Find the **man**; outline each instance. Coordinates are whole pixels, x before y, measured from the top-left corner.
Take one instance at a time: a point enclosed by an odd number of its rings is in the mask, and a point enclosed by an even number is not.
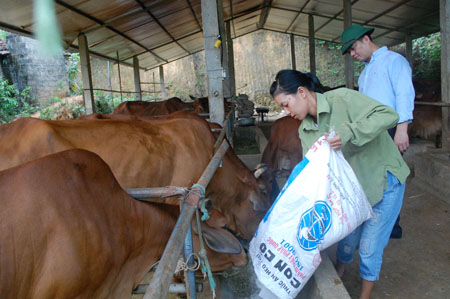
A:
[[[408,61],[401,55],[387,49],[387,47],[379,47],[371,40],[371,35],[374,31],[374,28],[367,28],[360,25],[353,25],[345,29],[341,36],[342,54],[349,53],[353,59],[364,63],[365,67],[358,80],[359,90],[362,93],[394,109],[399,114],[399,120],[396,127],[389,130],[389,132],[400,152],[403,153],[409,148],[408,125],[413,119],[413,113],[415,93],[412,82],[412,72]],[[363,278],[363,286],[361,294],[361,298],[369,298],[371,292],[375,281],[368,281]],[[401,238],[402,234],[402,229],[398,223],[400,218],[398,217],[391,234],[391,238]],[[338,273],[342,276],[344,269],[343,261],[338,261],[337,266]],[[347,252],[350,261],[352,252]]]

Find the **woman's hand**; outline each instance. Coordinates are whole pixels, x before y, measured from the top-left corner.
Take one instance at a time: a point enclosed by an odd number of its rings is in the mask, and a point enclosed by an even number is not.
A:
[[[335,150],[335,151],[340,149],[342,145],[342,141],[340,136],[338,135],[337,134],[332,137],[329,137],[330,133],[329,132],[325,132],[324,135],[326,138],[326,140],[329,144],[332,149]]]

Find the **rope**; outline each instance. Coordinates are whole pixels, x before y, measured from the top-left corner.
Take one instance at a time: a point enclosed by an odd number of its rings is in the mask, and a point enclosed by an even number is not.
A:
[[[206,255],[206,251],[204,246],[202,233],[201,230],[201,224],[198,209],[196,209],[196,215],[198,231],[199,236],[200,250],[198,253],[202,267],[201,270],[204,276],[205,279],[207,274],[208,275],[211,291],[212,289],[213,295],[213,299],[216,297],[215,290],[216,285],[212,274],[208,259]]]
[[[181,256],[177,262],[176,271],[175,269],[175,274],[179,274],[182,271],[198,271],[196,270],[200,269],[200,265],[201,265],[199,256],[195,253],[193,251],[186,259],[186,261],[185,262]],[[196,260],[192,266],[189,266],[189,262],[191,258],[197,259]]]
[[[194,184],[189,192],[186,196],[186,197],[189,196],[190,193],[196,193],[200,195],[200,208],[203,214],[203,215],[201,218],[202,221],[208,220],[210,217],[207,210],[205,206],[205,202],[204,198],[205,194],[205,188],[203,185],[199,184]]]
[[[208,220],[210,217],[207,210],[205,206],[205,200],[203,199],[201,199],[201,206],[200,208],[203,214],[203,216],[201,218],[202,221]]]

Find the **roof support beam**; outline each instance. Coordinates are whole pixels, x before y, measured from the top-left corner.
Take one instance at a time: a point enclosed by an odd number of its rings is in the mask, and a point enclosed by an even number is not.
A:
[[[165,83],[164,76],[164,69],[162,65],[160,65],[159,68],[160,84],[161,92],[161,96],[162,100],[165,100],[167,96],[166,93]]]
[[[418,20],[419,21],[409,23],[408,25],[404,27],[404,30],[406,34],[411,34],[418,37],[418,36],[422,36],[417,33],[413,32],[406,31],[409,30],[407,29],[419,23],[421,23],[421,20],[434,16],[438,13],[436,12],[432,12],[427,14],[426,14],[419,17]],[[391,28],[385,32],[373,37],[373,39],[377,39],[394,31],[399,31],[394,28],[394,29]]]
[[[371,22],[385,15],[401,6],[402,6],[411,1],[412,0],[405,0],[401,2],[400,2],[393,6],[388,9],[387,9],[380,13],[370,19],[366,21],[362,24],[363,26],[367,25]],[[336,37],[332,40],[336,40],[340,38],[340,36]]]
[[[82,76],[83,90],[83,94],[85,109],[86,114],[91,114],[96,112],[95,105],[93,90],[92,77],[90,61],[88,45],[87,39],[84,34],[80,34],[78,37],[79,50],[80,56],[80,64]]]
[[[296,70],[296,63],[295,46],[295,36],[292,34],[290,34],[290,40],[291,58],[291,66],[293,70]]]
[[[354,89],[354,75],[353,60],[349,53],[345,54],[345,69],[346,87],[350,89]],[[350,0],[343,0],[344,12],[344,30],[352,25],[352,5]]]
[[[195,13],[195,11],[194,11],[191,3],[190,0],[186,0],[193,16],[195,19],[200,30],[202,30],[202,27]]]
[[[234,36],[236,36],[236,33],[234,21],[233,6],[232,0],[229,0],[230,8],[230,13],[232,25],[233,31]],[[230,32],[230,37],[231,35],[231,30]]]
[[[413,58],[412,53],[412,47],[413,49],[412,43],[412,39],[410,34],[406,34],[405,37],[405,41],[406,47],[405,56],[406,58],[410,64],[411,68],[413,67],[413,63],[412,58]]]
[[[441,38],[441,93],[442,102],[446,103],[450,103],[450,3],[446,0],[440,0],[440,16]],[[445,107],[442,107],[442,149],[446,151],[450,151],[450,107],[449,106]]]
[[[66,3],[60,0],[54,0],[57,4],[66,8],[95,22],[100,25],[104,26],[118,35],[135,44],[146,50],[146,52],[148,52],[155,56],[155,57],[161,61],[168,62],[168,61],[159,56],[146,47],[140,43],[131,38],[120,31],[111,26],[106,24],[102,21]]]
[[[258,28],[262,29],[264,26],[267,20],[273,0],[264,0],[263,9],[262,14],[261,12],[260,19],[258,24]]]
[[[136,55],[133,58],[133,68],[134,74],[135,92],[136,92],[135,96],[136,100],[137,100],[141,101],[142,99],[141,87],[140,82],[141,82],[140,78],[139,61]]]
[[[337,20],[338,16],[342,14],[344,10],[343,8],[342,10],[341,10],[333,16],[326,22],[320,26],[320,27],[315,30],[316,34],[318,32],[327,25],[333,20]],[[354,0],[351,2],[351,6],[352,5],[359,1],[360,0]]]
[[[232,97],[236,96],[235,77],[234,56],[233,42],[231,30],[231,21],[227,21],[226,24],[226,40],[228,59],[228,75],[230,79],[230,86],[229,84],[231,98]]]
[[[316,74],[316,63],[315,44],[315,39],[314,22],[314,18],[312,15],[308,15],[308,20],[309,40],[309,45],[310,65],[310,72],[314,74]]]
[[[223,125],[224,121],[224,100],[222,80],[223,80],[223,71],[221,63],[221,50],[220,45],[217,49],[215,46],[219,33],[218,14],[218,9],[222,9],[222,7],[218,7],[217,2],[209,0],[201,0],[202,18],[204,37],[204,44],[207,76],[208,80],[208,99],[209,105],[210,121]]]
[[[310,1],[311,0],[307,0],[305,3],[298,12],[296,16],[292,21],[288,27],[287,28],[285,32],[287,33],[296,21],[299,16],[303,11],[306,6],[307,6]]]
[[[221,50],[221,54],[222,68],[223,66],[225,76],[223,80],[223,88],[224,98],[231,98],[230,87],[230,79],[228,59],[227,49],[228,51],[225,26],[223,19],[224,19],[223,10],[223,0],[217,0],[218,12],[218,16],[219,32],[222,42]]]
[[[157,23],[160,27],[172,40],[174,42],[182,49],[187,53],[192,54],[180,44],[163,25],[150,11],[151,10],[146,9],[145,5],[139,0],[135,0],[147,14],[151,17],[153,21]]]

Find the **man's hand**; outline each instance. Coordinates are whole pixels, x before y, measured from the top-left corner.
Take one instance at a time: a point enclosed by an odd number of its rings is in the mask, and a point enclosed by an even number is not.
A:
[[[396,132],[394,138],[394,142],[398,148],[401,153],[405,152],[409,147],[409,137],[407,133],[408,126],[408,122],[405,122],[397,124]]]
[[[335,150],[335,151],[340,149],[342,145],[342,141],[340,136],[336,134],[335,136],[330,138],[328,137],[330,133],[329,132],[325,132],[324,135],[326,138],[326,140],[329,144],[332,149]]]

